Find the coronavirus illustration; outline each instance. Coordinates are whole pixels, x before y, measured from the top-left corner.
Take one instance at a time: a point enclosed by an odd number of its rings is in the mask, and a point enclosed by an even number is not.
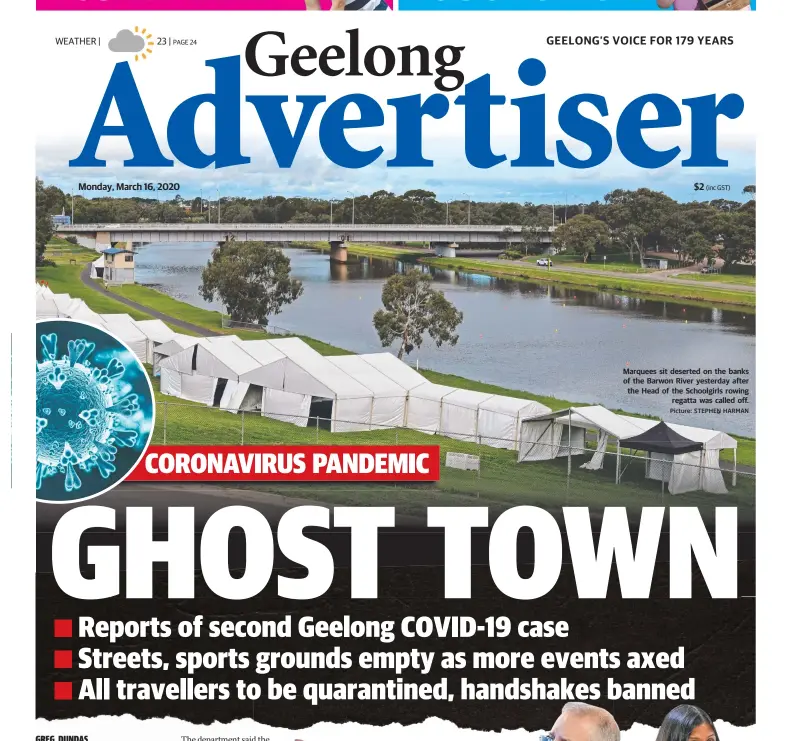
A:
[[[64,342],[66,353],[59,356],[59,333],[40,334],[40,357],[37,361],[36,388],[36,443],[37,455],[36,488],[40,491],[46,478],[63,476],[63,491],[70,493],[83,489],[83,480],[88,476],[98,477],[88,488],[92,494],[107,487],[107,481],[116,474],[119,448],[136,448],[141,436],[140,423],[141,397],[124,378],[127,368],[123,362],[109,352],[101,353],[108,358],[103,364],[91,362],[97,343],[84,338],[69,339]]]

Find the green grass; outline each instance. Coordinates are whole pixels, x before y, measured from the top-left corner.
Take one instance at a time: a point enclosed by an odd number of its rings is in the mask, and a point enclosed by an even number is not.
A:
[[[70,264],[74,261],[82,265],[96,260],[99,255],[94,251],[72,243],[58,237],[53,237],[47,245],[44,256],[45,260],[54,262],[59,265]]]
[[[756,297],[754,293],[731,291],[698,286],[676,285],[671,281],[655,282],[648,280],[634,280],[612,276],[603,276],[581,273],[566,272],[558,268],[545,268],[529,266],[524,263],[514,263],[506,261],[490,262],[464,258],[421,258],[420,263],[444,269],[454,269],[492,275],[500,275],[514,279],[551,282],[574,286],[587,287],[614,292],[621,292],[679,300],[724,304],[742,308],[755,307]]]
[[[671,276],[672,278],[697,281],[711,283],[717,283],[752,286],[756,286],[756,276],[748,275],[720,274],[704,274],[696,272],[689,273],[685,273],[675,274]]]
[[[84,263],[75,265],[60,264],[56,267],[39,267],[36,271],[36,281],[45,282],[54,293],[67,293],[73,297],[83,299],[92,310],[98,313],[127,313],[135,319],[150,319],[150,315],[133,309],[115,300],[110,293],[102,294],[94,291],[82,284],[80,276]]]
[[[402,514],[422,515],[426,505],[459,505],[472,504],[502,509],[519,504],[531,504],[555,510],[562,506],[587,506],[595,508],[610,505],[627,506],[634,514],[645,505],[670,504],[699,507],[711,512],[715,505],[737,505],[746,524],[753,521],[755,508],[755,484],[752,476],[738,476],[738,485],[727,495],[716,497],[702,493],[661,497],[659,485],[643,478],[643,461],[635,460],[625,467],[622,484],[615,486],[615,456],[607,456],[604,470],[599,472],[581,471],[579,467],[586,457],[574,457],[571,476],[567,477],[567,459],[520,464],[514,451],[501,450],[404,429],[349,433],[331,433],[312,425],[304,428],[252,414],[235,414],[163,396],[157,391],[157,419],[153,443],[198,444],[294,445],[335,444],[361,445],[426,444],[439,445],[442,462],[449,451],[479,455],[481,460],[480,474],[442,467],[440,481],[432,484],[355,484],[321,485],[261,483],[249,485],[252,489],[335,504],[364,505],[373,503],[395,505]]]
[[[595,257],[593,261],[584,263],[579,257],[562,255],[556,255],[551,258],[555,266],[568,266],[600,271],[640,274],[646,274],[654,271],[632,263],[612,262],[603,262]],[[529,258],[534,260],[539,258]]]

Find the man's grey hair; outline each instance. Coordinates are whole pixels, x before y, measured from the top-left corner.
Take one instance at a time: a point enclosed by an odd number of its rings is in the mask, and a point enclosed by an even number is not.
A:
[[[606,710],[596,706],[581,702],[569,702],[563,706],[562,713],[568,713],[574,715],[585,716],[595,721],[596,725],[595,735],[591,737],[591,741],[620,741],[620,731],[616,722],[612,714]]]

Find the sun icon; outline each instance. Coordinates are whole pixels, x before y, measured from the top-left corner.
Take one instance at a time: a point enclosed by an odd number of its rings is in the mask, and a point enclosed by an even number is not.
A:
[[[146,43],[144,47],[140,53],[135,55],[135,61],[146,60],[147,56],[153,53],[154,42],[150,40],[152,38],[152,34],[148,33],[146,28],[139,29],[136,25],[134,28],[134,33],[144,39]]]

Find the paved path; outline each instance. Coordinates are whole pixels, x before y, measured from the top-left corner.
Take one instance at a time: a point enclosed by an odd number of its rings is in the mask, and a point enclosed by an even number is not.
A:
[[[101,294],[110,296],[115,300],[129,307],[161,320],[175,328],[181,329],[202,336],[215,336],[222,333],[174,318],[156,310],[107,290],[99,283],[90,277],[91,264],[89,263],[82,271],[80,275],[81,282],[87,287]]]

